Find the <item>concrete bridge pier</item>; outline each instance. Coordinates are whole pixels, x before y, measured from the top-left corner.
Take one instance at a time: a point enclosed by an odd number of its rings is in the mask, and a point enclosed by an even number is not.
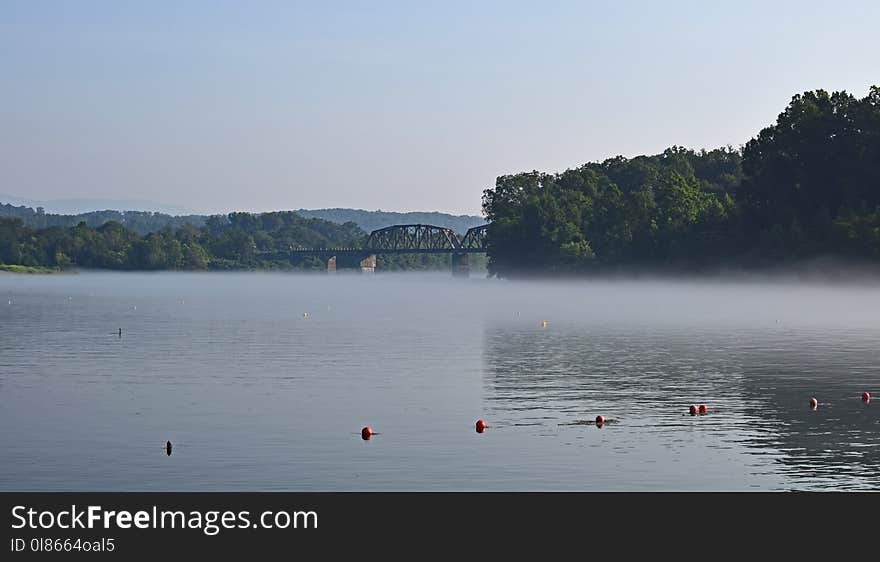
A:
[[[456,277],[468,277],[470,272],[469,259],[469,254],[465,253],[453,253],[451,256],[451,265],[452,275]]]
[[[376,269],[377,260],[377,256],[374,254],[370,254],[359,262],[359,265],[362,273],[374,273]]]

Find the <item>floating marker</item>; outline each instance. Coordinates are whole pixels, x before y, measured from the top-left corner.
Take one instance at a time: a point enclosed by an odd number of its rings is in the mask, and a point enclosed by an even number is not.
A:
[[[690,415],[694,416],[697,415],[698,411],[696,405],[691,405],[689,408]]]
[[[542,321],[541,323],[541,327],[546,329],[548,324],[547,321]]]
[[[817,409],[818,406],[818,402],[816,398],[812,397],[809,402],[810,408],[814,410]]]
[[[482,419],[478,419],[475,424],[475,428],[477,433],[483,433],[487,427],[487,424]]]
[[[363,440],[367,441],[368,440],[372,437],[373,433],[372,429],[368,426],[366,426],[362,429],[361,434],[361,436]]]
[[[303,318],[307,318],[308,316],[308,312],[303,312]]]
[[[165,450],[166,448],[166,453],[169,457],[172,453],[172,444],[169,439],[169,441],[166,441]]]
[[[862,393],[861,397],[864,402],[869,402],[871,397],[870,398],[870,393],[866,391]]]
[[[597,415],[595,419],[595,422],[597,426],[601,427],[605,422],[605,418],[601,415]]]
[[[701,404],[698,409],[699,413],[702,414],[706,414],[707,412],[707,407],[705,404]]]

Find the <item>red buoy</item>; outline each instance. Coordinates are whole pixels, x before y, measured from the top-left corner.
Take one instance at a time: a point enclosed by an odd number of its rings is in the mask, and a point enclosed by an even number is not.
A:
[[[696,415],[698,411],[697,407],[695,405],[691,405],[689,408],[689,411],[692,416]]]
[[[870,401],[870,395],[868,391],[862,393],[862,400],[866,402]]]
[[[707,412],[707,407],[705,404],[701,404],[698,409],[699,413],[702,414],[706,414]]]
[[[487,424],[481,419],[480,419],[476,421],[475,428],[477,433],[483,433],[487,427]]]
[[[372,429],[368,426],[367,426],[362,429],[361,434],[363,440],[370,440],[370,439],[373,434],[373,433]]]
[[[596,425],[601,427],[605,422],[605,418],[601,415],[597,415],[595,419]]]
[[[809,404],[811,409],[817,409],[818,405],[818,403],[817,399],[813,397],[814,398],[810,398]]]

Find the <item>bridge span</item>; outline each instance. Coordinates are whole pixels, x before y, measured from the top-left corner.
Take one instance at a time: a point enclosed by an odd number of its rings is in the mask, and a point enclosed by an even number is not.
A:
[[[404,224],[395,225],[372,231],[361,247],[341,248],[315,248],[293,247],[283,252],[272,252],[266,256],[278,259],[289,259],[305,257],[317,257],[327,261],[327,269],[331,272],[336,270],[338,260],[350,264],[354,262],[363,272],[373,272],[376,268],[376,256],[380,254],[448,254],[452,255],[451,266],[453,275],[469,275],[469,266],[468,254],[486,252],[485,238],[488,225],[473,227],[460,237],[451,229],[427,224]]]

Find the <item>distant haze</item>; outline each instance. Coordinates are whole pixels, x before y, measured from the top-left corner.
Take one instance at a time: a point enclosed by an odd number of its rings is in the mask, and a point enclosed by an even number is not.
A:
[[[465,233],[468,229],[485,224],[486,220],[481,216],[461,215],[457,216],[436,212],[405,212],[368,211],[357,209],[326,209],[308,210],[302,209],[295,211],[300,215],[307,218],[318,218],[341,224],[348,222],[354,222],[363,230],[367,232],[393,225],[404,224],[427,224],[449,228],[460,234]]]
[[[174,216],[198,214],[196,210],[144,200],[122,199],[91,199],[87,198],[67,199],[62,199],[43,201],[4,194],[0,194],[0,203],[4,203],[35,208],[42,207],[46,213],[74,215],[101,210],[136,211],[143,211],[158,212]]]
[[[26,225],[36,228],[44,228],[48,226],[73,226],[82,221],[95,228],[109,221],[124,222],[127,227],[141,234],[158,231],[164,228],[177,228],[186,223],[199,227],[205,224],[208,215],[147,201],[125,200],[94,200],[90,199],[59,201],[37,201],[24,198],[0,194],[0,217],[10,216],[22,219]],[[371,211],[358,209],[334,208],[313,210],[303,209],[294,210],[302,217],[320,219],[339,224],[354,222],[361,230],[368,232],[397,224],[426,224],[449,228],[462,235],[469,229],[487,223],[482,216],[458,215],[436,212],[405,212]],[[141,211],[163,213],[152,217],[143,217],[131,211]]]
[[[813,89],[844,90],[863,96],[880,74],[880,3],[870,0],[709,3],[697,1],[647,2],[554,2],[334,3],[271,1],[257,3],[84,1],[51,3],[14,0],[3,3],[0,36],[0,190],[40,201],[82,199],[151,201],[204,213],[338,207],[393,210],[434,210],[457,214],[479,215],[481,193],[500,175],[534,169],[556,171],[619,154],[657,153],[672,144],[698,148],[741,144],[771,122],[794,94]]]

